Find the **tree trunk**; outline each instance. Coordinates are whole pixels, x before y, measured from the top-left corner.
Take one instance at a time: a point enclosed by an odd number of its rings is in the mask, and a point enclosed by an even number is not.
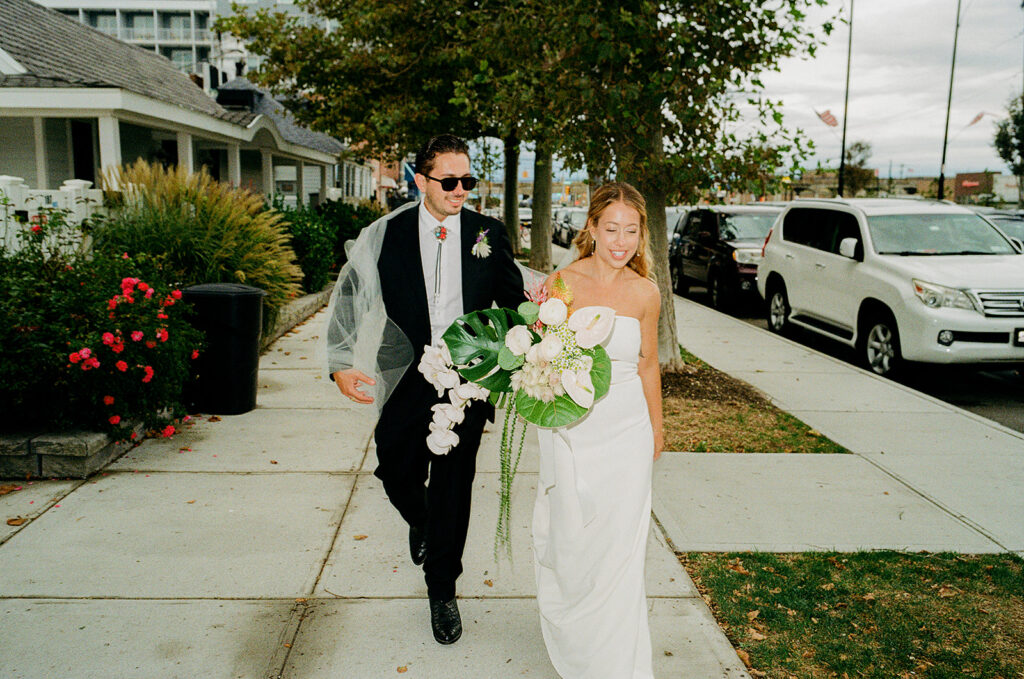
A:
[[[552,182],[552,154],[551,149],[538,144],[535,154],[534,183],[530,237],[531,242],[530,257],[530,268],[548,274],[552,269],[551,245],[552,239],[551,208]]]
[[[663,157],[663,140],[660,126],[657,125],[650,141],[653,151],[650,158],[634,161],[619,153],[618,160],[620,176],[623,180],[633,184],[644,196],[646,203],[647,223],[653,260],[652,270],[659,288],[661,300],[658,333],[659,362],[663,373],[678,371],[683,368],[677,336],[674,301],[668,258],[668,245],[666,217],[667,192],[663,185],[663,180],[658,176],[657,169]]]
[[[514,133],[503,139],[504,145],[505,173],[503,209],[504,223],[514,254],[521,254],[522,248],[519,233],[520,228],[518,213],[518,175],[519,141]]]

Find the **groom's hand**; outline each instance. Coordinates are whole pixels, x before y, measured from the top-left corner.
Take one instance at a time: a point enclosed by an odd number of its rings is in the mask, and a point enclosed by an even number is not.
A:
[[[362,392],[359,388],[360,382],[370,385],[375,385],[375,381],[355,368],[338,371],[332,374],[332,378],[342,393],[351,400],[357,403],[368,404],[373,403],[374,399]]]

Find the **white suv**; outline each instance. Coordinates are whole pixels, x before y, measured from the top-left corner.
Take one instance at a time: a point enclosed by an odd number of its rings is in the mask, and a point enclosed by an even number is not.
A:
[[[1009,238],[974,212],[949,203],[912,199],[830,199],[793,201],[779,217],[764,243],[763,258],[757,272],[757,289],[765,300],[769,330],[784,334],[794,324],[856,347],[865,365],[879,375],[891,374],[905,360],[935,363],[1024,363],[1024,259],[1022,242]]]

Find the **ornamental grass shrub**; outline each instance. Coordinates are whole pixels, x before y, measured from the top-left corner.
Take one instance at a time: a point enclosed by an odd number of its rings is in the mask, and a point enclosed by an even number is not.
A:
[[[181,398],[184,384],[190,375],[190,364],[200,348],[201,336],[185,319],[186,306],[177,287],[158,278],[159,267],[146,255],[90,253],[80,228],[68,224],[60,211],[47,211],[29,228],[19,232],[17,248],[0,249],[0,338],[0,398],[4,431],[44,431],[69,428],[83,428],[108,432],[120,439],[135,437],[132,428],[139,423],[168,435],[174,432],[173,420],[185,413]]]
[[[345,249],[345,243],[357,237],[361,230],[375,221],[385,214],[379,207],[369,202],[365,202],[354,205],[340,201],[328,201],[318,206],[317,210],[324,219],[336,225],[335,239],[333,246],[333,255],[334,269],[339,269],[347,260]]]
[[[96,252],[129,254],[150,257],[165,280],[174,281],[183,286],[200,283],[231,282],[254,286],[265,291],[264,328],[272,327],[278,309],[301,292],[302,270],[298,267],[280,211],[266,209],[261,195],[214,180],[205,170],[190,174],[183,168],[150,164],[140,159],[136,163],[109,171],[102,177],[109,214],[95,224],[92,234]]]

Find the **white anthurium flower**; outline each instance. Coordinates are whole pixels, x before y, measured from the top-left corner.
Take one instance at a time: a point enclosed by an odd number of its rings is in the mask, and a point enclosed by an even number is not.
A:
[[[505,345],[513,354],[518,356],[526,354],[532,344],[532,336],[530,330],[524,325],[518,325],[511,328],[507,333],[505,337]]]
[[[612,331],[616,311],[608,307],[596,306],[588,306],[580,309],[573,313],[568,322],[569,329],[573,331],[578,345],[584,349],[590,349],[604,341]]]
[[[432,406],[433,416],[433,422],[439,425],[449,428],[453,425],[462,423],[465,416],[464,410],[453,405],[443,403]]]
[[[562,378],[561,383],[566,392],[573,401],[582,407],[588,409],[593,405],[594,399],[594,389],[590,373],[589,371],[577,370],[566,370],[561,373]]]
[[[539,344],[538,352],[542,360],[547,361],[551,361],[560,354],[563,348],[563,343],[560,337],[555,334],[547,334]]]
[[[426,442],[429,450],[436,455],[445,455],[454,447],[459,444],[459,437],[449,428],[439,426],[432,422],[429,427],[431,432],[427,437]]]
[[[541,304],[539,310],[539,319],[545,326],[556,326],[565,322],[568,314],[568,309],[565,303],[561,300],[557,298],[550,298]]]

